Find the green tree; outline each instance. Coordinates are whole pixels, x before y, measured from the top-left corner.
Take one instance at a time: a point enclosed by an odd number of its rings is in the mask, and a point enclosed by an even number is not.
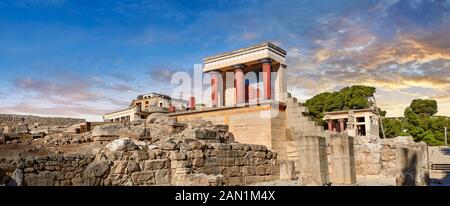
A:
[[[409,107],[414,113],[419,114],[425,114],[431,116],[437,113],[438,112],[437,107],[437,102],[434,100],[415,99],[411,102],[411,103]]]
[[[430,145],[444,145],[444,126],[448,127],[450,124],[450,117],[438,116],[432,116],[438,112],[437,108],[437,102],[433,100],[416,99],[411,102],[410,106],[405,109],[404,114],[404,120],[402,123],[402,127],[406,128],[408,134],[412,136],[415,141],[423,141]],[[390,125],[391,128],[395,126]]]

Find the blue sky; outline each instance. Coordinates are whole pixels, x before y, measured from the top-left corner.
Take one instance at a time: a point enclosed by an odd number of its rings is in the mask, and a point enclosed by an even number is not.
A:
[[[203,57],[265,41],[272,41],[288,51],[289,90],[304,100],[322,91],[334,91],[353,84],[363,84],[377,87],[377,100],[379,105],[388,110],[389,116],[401,116],[405,107],[415,98],[432,98],[438,101],[440,114],[450,116],[450,1],[400,0],[360,1],[311,1],[290,0],[276,1],[239,0],[171,1],[154,0],[130,1],[36,0],[10,1],[0,1],[0,113],[14,113],[56,116],[74,116],[97,120],[106,112],[126,107],[131,99],[141,92],[167,92],[171,87],[168,83],[174,71],[191,71],[195,63],[201,63]]]

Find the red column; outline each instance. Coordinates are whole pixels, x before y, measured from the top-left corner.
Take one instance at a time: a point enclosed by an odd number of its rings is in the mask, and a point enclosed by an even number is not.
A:
[[[344,132],[344,119],[339,119],[340,127],[340,132]]]
[[[328,123],[328,129],[331,133],[333,131],[333,127],[332,120],[329,120]]]
[[[195,110],[195,97],[190,97],[189,105],[189,109],[191,110]]]
[[[265,59],[261,61],[262,65],[263,78],[264,90],[264,98],[267,99],[271,99],[271,60],[269,59]]]
[[[171,105],[170,104],[168,111],[169,112],[171,113],[176,111],[176,110],[175,106]]]
[[[243,65],[238,65],[233,67],[235,72],[235,79],[236,97],[236,104],[241,104],[245,102],[245,87],[244,78]]]
[[[217,107],[218,105],[218,78],[217,73],[211,73],[211,95],[212,107]]]

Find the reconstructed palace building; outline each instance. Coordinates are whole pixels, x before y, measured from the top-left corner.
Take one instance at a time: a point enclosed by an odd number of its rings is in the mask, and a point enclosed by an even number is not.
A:
[[[132,100],[128,108],[110,113],[105,114],[103,117],[104,121],[109,122],[122,122],[124,123],[136,120],[142,119],[146,119],[149,114],[156,112],[162,113],[175,112],[178,110],[184,110],[187,104],[187,101],[170,97],[166,95],[155,93],[147,93],[149,94],[138,95],[136,99]]]
[[[237,142],[251,144],[261,144],[277,152],[278,158],[295,162],[295,172],[311,176],[315,181],[321,184],[327,184],[331,179],[336,183],[355,183],[354,162],[352,163],[349,150],[352,150],[347,135],[339,138],[332,138],[332,133],[327,131],[307,114],[309,110],[287,91],[286,76],[288,69],[286,63],[286,51],[271,42],[264,43],[204,58],[203,73],[211,76],[210,98],[205,107],[196,107],[196,102],[194,97],[189,98],[189,103],[181,99],[177,105],[173,99],[165,95],[153,94],[141,95],[132,102],[129,109],[104,115],[105,121],[131,121],[144,118],[152,112],[165,112],[170,116],[176,118],[178,122],[184,122],[196,120],[206,120],[211,121],[215,124],[226,124]],[[328,150],[329,145],[338,145],[346,150]],[[331,119],[331,125],[344,131],[346,128],[335,126],[333,113]],[[373,131],[365,125],[365,129],[358,129],[357,132],[368,132]],[[327,161],[329,155],[337,157]],[[361,124],[357,122],[354,127],[359,128]],[[182,107],[186,102],[187,108]]]

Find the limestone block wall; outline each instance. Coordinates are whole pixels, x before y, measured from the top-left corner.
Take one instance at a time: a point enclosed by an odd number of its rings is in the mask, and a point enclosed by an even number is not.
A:
[[[322,185],[330,183],[328,168],[327,151],[325,138],[317,136],[296,136],[294,140],[289,142],[291,143],[287,145],[287,159],[295,162],[295,170],[297,177],[304,178],[310,178],[315,184]]]
[[[47,126],[70,126],[74,124],[80,123],[86,121],[83,119],[70,118],[50,117],[41,117],[29,115],[22,115],[4,114],[0,114],[0,125],[4,126],[8,126],[12,128],[14,128],[21,124],[39,124]]]
[[[422,142],[418,143],[413,142],[412,138],[399,137],[391,139],[382,139],[368,142],[356,141],[355,146],[355,160],[356,174],[362,176],[371,176],[383,178],[396,178],[396,185],[428,185],[429,181],[428,148],[426,144]],[[357,137],[361,139],[365,137]]]
[[[178,122],[186,122],[196,120],[204,120],[211,121],[215,124],[224,124],[229,126],[229,130],[234,136],[235,140],[241,143],[254,144],[261,144],[266,146],[270,149],[276,150],[283,147],[278,144],[274,143],[274,141],[282,141],[285,139],[284,118],[284,111],[279,111],[278,116],[274,118],[262,118],[262,112],[270,112],[273,107],[269,104],[264,105],[236,108],[220,109],[216,110],[181,114],[175,114],[172,116],[176,116]]]
[[[51,117],[42,117],[27,115],[0,114],[0,127],[5,135],[12,133],[22,134],[35,133],[53,133],[58,132],[66,128],[75,124],[81,123],[85,121],[84,119],[69,118]]]
[[[286,115],[287,115],[285,111],[279,111],[278,115],[275,117],[271,119],[271,141],[272,149],[276,151],[277,151],[279,160],[280,159],[287,159],[287,146],[291,144],[291,140],[286,139]]]
[[[197,140],[190,139],[180,142],[170,140],[163,142],[160,146],[140,149],[113,151],[102,149],[98,154],[77,154],[55,155],[21,158],[14,160],[0,159],[0,184],[13,185],[65,186],[88,185],[121,186],[144,185],[246,185],[264,181],[278,180],[280,176],[280,171],[276,153],[269,150],[264,146],[233,143],[207,143]]]
[[[347,135],[339,134],[333,134],[327,139],[328,153],[329,173],[330,177],[330,181],[334,184],[355,184],[356,182],[355,160],[354,145],[353,137]]]

